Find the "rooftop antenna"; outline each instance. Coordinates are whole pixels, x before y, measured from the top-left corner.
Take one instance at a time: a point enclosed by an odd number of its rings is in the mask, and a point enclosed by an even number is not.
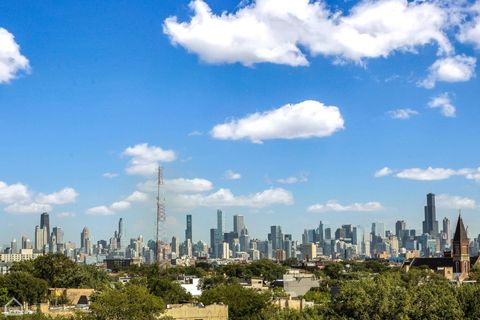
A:
[[[156,222],[156,261],[159,263],[163,261],[164,259],[162,252],[162,239],[165,237],[164,232],[164,225],[166,220],[165,203],[165,197],[163,193],[163,187],[164,183],[163,176],[163,169],[160,165],[158,168],[157,193],[157,199]]]

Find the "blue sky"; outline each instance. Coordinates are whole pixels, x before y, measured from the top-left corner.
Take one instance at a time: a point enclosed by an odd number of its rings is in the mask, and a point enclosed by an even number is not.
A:
[[[439,195],[438,218],[452,217],[461,207],[472,236],[480,232],[479,206],[479,81],[476,75],[480,43],[480,5],[473,2],[444,4],[437,2],[409,3],[403,1],[323,2],[264,0],[250,2],[205,0],[193,2],[185,1],[22,2],[2,1],[0,12],[0,244],[25,234],[32,238],[41,210],[51,211],[51,224],[64,227],[67,239],[78,242],[80,232],[86,224],[97,240],[111,237],[120,216],[126,220],[128,236],[153,237],[154,198],[151,183],[156,165],[161,162],[165,169],[168,223],[168,236],[184,236],[185,213],[193,213],[195,240],[208,240],[208,229],[215,226],[215,210],[220,207],[227,216],[227,228],[231,228],[233,214],[244,214],[251,235],[264,239],[270,225],[281,224],[285,233],[293,233],[297,240],[304,228],[314,228],[321,219],[333,228],[344,222],[369,226],[372,221],[385,221],[391,230],[396,219],[406,219],[408,227],[420,229],[426,192]]]

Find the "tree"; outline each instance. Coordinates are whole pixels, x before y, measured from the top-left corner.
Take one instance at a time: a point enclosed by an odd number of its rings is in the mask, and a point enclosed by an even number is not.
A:
[[[22,302],[26,302],[30,304],[40,303],[45,300],[48,290],[47,284],[44,280],[35,278],[31,274],[24,272],[12,272],[0,278],[0,288],[6,288],[9,297],[13,297]]]
[[[8,295],[8,289],[4,287],[2,288],[0,288],[0,307],[4,306],[10,299],[10,297]]]
[[[92,302],[90,308],[97,319],[104,320],[133,320],[156,319],[165,308],[165,305],[162,299],[151,294],[147,288],[128,284],[124,287],[119,289],[107,289],[100,293],[92,296]]]
[[[235,320],[240,319],[253,319],[259,315],[263,309],[267,307],[271,299],[271,296],[269,292],[258,292],[252,289],[243,288],[241,285],[236,284],[234,285],[221,285],[211,289],[205,290],[199,300],[206,305],[217,303],[223,303],[229,306],[229,319]]]
[[[150,279],[148,282],[148,287],[151,293],[163,299],[164,302],[168,304],[177,304],[181,302],[188,302],[192,300],[192,296],[178,283],[162,278],[157,278],[155,279]]]
[[[462,285],[456,289],[457,299],[464,314],[464,319],[480,319],[480,285],[476,284],[470,285]]]
[[[33,274],[35,277],[46,280],[50,287],[76,287],[80,286],[78,279],[79,266],[72,261],[72,260],[60,253],[49,254],[36,258],[33,262],[34,269]]]

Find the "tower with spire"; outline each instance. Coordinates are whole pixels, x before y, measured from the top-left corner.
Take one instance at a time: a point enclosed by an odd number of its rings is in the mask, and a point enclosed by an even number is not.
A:
[[[453,241],[453,255],[454,273],[456,273],[468,275],[470,268],[469,245],[469,240],[467,236],[467,232],[465,228],[461,214],[459,214],[454,236]]]

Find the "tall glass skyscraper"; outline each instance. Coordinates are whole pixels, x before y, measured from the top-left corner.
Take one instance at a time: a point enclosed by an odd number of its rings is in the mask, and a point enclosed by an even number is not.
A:
[[[236,233],[238,237],[240,236],[243,229],[245,229],[244,216],[242,215],[235,215],[233,216],[234,232]]]
[[[45,244],[49,244],[50,242],[50,231],[49,218],[49,214],[46,212],[45,212],[41,214],[40,224],[40,228],[45,230],[45,231],[47,235],[47,243]]]
[[[436,219],[435,194],[430,193],[428,194],[427,195],[427,204],[424,208],[424,211],[425,219],[423,222],[423,233],[426,234],[426,233],[435,236],[438,234],[438,222]]]
[[[186,224],[185,237],[185,241],[189,240],[189,238],[192,242],[193,244],[192,233],[192,216],[191,214],[187,214],[186,217]]]

